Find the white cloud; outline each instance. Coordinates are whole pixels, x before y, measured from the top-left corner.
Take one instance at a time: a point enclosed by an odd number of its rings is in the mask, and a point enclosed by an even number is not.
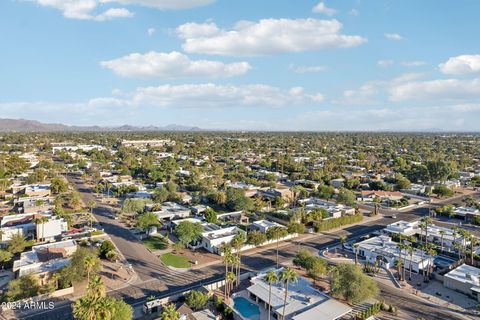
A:
[[[449,58],[447,62],[440,64],[439,67],[442,72],[446,74],[457,75],[464,75],[469,74],[480,73],[480,55],[462,55],[458,56]]]
[[[99,1],[105,3],[109,2],[113,2],[128,5],[137,5],[154,8],[162,10],[175,10],[186,9],[203,6],[211,4],[215,2],[215,0],[101,0]]]
[[[289,67],[290,70],[296,73],[302,74],[307,73],[316,73],[325,71],[328,68],[325,66],[320,66],[322,65],[316,66],[297,66],[292,64]]]
[[[414,61],[405,61],[401,62],[401,65],[407,67],[415,67],[424,65],[427,63],[424,61],[416,60]]]
[[[313,6],[312,12],[317,13],[321,13],[330,16],[334,15],[336,12],[336,10],[332,8],[328,8],[325,4],[324,2],[319,2],[314,8]]]
[[[319,20],[310,18],[308,19],[263,19],[258,22],[244,21],[238,22],[232,30],[221,29],[214,23],[187,23],[178,27],[177,32],[180,38],[184,39],[183,48],[186,52],[236,56],[249,55],[261,55],[291,52],[299,52],[311,50],[318,50],[328,48],[347,48],[357,46],[368,40],[360,36],[354,36],[339,34],[343,24],[336,20]]]
[[[467,80],[449,79],[437,80],[425,81],[409,82],[397,85],[393,85],[390,89],[390,100],[394,102],[412,100],[437,100],[435,101],[445,100],[449,101],[454,100],[461,100],[476,99],[480,98],[480,79]]]
[[[221,108],[238,107],[284,107],[288,106],[321,103],[324,99],[321,94],[309,94],[305,93],[303,88],[297,87],[286,90],[267,85],[257,84],[239,86],[231,85],[218,85],[210,83],[202,84],[163,85],[155,87],[146,87],[138,88],[132,93],[128,94],[128,98],[124,99],[124,103],[130,105],[147,105],[157,107]]]
[[[132,17],[135,14],[125,8],[109,8],[103,11],[99,10],[102,5],[111,3],[125,5],[137,5],[155,8],[163,10],[169,10],[186,9],[206,5],[214,2],[216,0],[28,0],[36,3],[41,6],[53,8],[62,12],[65,17],[71,19],[86,20],[105,21],[120,18]]]
[[[375,98],[378,95],[379,91],[375,83],[371,83],[360,86],[358,89],[350,90],[345,90],[342,95],[343,96],[339,99],[331,101],[335,104],[354,105],[376,104],[377,102]]]
[[[101,66],[110,69],[119,75],[126,77],[157,78],[162,78],[171,79],[175,78],[198,77],[225,78],[244,74],[252,68],[248,62],[239,62],[227,64],[219,61],[205,60],[192,60],[187,56],[181,53],[177,52],[164,53],[152,51],[144,54],[134,53],[115,59],[101,62]]]
[[[100,21],[104,21],[111,20],[117,18],[124,18],[133,17],[134,14],[126,9],[122,8],[111,8],[100,14],[95,16],[94,20]]]
[[[150,28],[148,28],[147,33],[150,37],[154,35],[156,31],[156,29],[152,27]]]
[[[384,36],[389,40],[399,41],[404,39],[400,34],[396,33],[385,33]]]
[[[378,62],[377,60],[377,65],[381,67],[387,67],[393,64],[395,62],[392,60],[379,60]]]
[[[135,14],[124,8],[110,8],[100,13],[95,13],[97,10],[100,3],[98,0],[30,0],[42,6],[56,9],[62,12],[65,17],[71,19],[104,21],[116,18],[124,18],[131,17]]]

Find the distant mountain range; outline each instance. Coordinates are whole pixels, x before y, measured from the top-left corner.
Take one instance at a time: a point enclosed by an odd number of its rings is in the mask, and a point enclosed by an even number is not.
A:
[[[15,119],[4,119],[0,118],[0,132],[63,132],[68,131],[72,132],[79,131],[134,131],[205,131],[199,127],[171,124],[159,127],[157,126],[144,126],[146,127],[126,125],[109,127],[93,126],[71,126],[62,124],[50,123],[43,123],[35,120]]]

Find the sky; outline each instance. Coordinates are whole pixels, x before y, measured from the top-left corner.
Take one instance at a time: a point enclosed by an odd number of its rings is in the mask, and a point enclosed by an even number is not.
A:
[[[480,1],[474,0],[335,0],[93,0],[0,0],[0,118],[19,118],[74,125],[92,125],[113,126],[126,124],[140,126],[178,124],[211,129],[296,131],[375,131],[379,130],[406,131],[442,130],[449,131],[478,131],[480,127],[480,19]]]

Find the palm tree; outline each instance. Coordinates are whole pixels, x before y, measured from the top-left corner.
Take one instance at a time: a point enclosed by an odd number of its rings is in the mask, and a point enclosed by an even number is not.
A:
[[[228,289],[226,299],[230,296],[231,292],[232,290],[233,292],[233,283],[235,282],[236,278],[235,274],[232,272],[227,272],[226,280],[226,284],[228,287]]]
[[[246,241],[246,234],[242,232],[234,236],[234,237],[231,242],[232,247],[236,250],[238,261],[236,273],[237,279],[237,286],[239,285],[240,281],[241,258],[241,249],[245,243]]]
[[[403,265],[402,280],[405,281],[406,263],[407,251],[409,246],[408,245],[403,243],[404,244],[399,244],[399,247],[401,251],[404,251],[403,260]],[[411,261],[410,262],[411,264]]]
[[[401,259],[395,261],[395,265],[397,268],[398,276],[400,281],[402,280],[401,277],[402,277],[401,270],[403,263]]]
[[[356,242],[353,246],[355,254],[355,265],[359,264],[358,263],[358,250],[359,244],[357,243]]]
[[[279,226],[273,226],[267,230],[267,237],[271,239],[275,239],[276,241],[276,266],[278,269],[279,261],[278,257],[279,247],[279,239],[287,235],[287,230]]]
[[[44,216],[39,216],[41,217],[36,217],[33,219],[32,220],[33,223],[37,225],[42,225],[42,237],[43,238],[38,237],[38,231],[37,234],[37,241],[41,241],[42,238],[44,239],[45,238],[44,231],[44,224],[50,220],[48,218]]]
[[[446,233],[446,231],[444,230],[440,230],[439,233],[441,236],[441,252],[443,252],[444,246],[444,237]]]
[[[232,250],[231,246],[229,245],[224,245],[221,250],[223,254],[223,261],[225,265],[225,282],[224,293],[225,299],[227,296],[227,282],[228,266],[231,260]]]
[[[268,320],[270,320],[271,314],[271,300],[272,284],[274,284],[279,281],[279,278],[276,272],[270,270],[266,275],[265,279],[269,285],[269,292],[268,311]]]
[[[428,243],[428,226],[432,224],[433,221],[431,217],[429,216],[425,216],[421,219],[421,223],[420,225],[422,229],[422,226],[425,231],[425,245],[429,244]]]
[[[470,263],[473,267],[474,263],[474,246],[476,246],[478,242],[477,238],[471,234],[470,235],[468,240],[470,241]]]
[[[88,284],[87,289],[88,295],[94,298],[101,298],[106,296],[105,286],[100,276],[96,275],[95,275]]]
[[[179,320],[180,318],[180,314],[176,309],[175,305],[171,303],[166,305],[165,305],[161,313],[160,318],[163,320]]]
[[[92,227],[93,219],[93,208],[95,207],[96,203],[94,200],[90,200],[87,202],[87,206],[90,208],[90,212],[88,218],[90,227]]]
[[[98,306],[97,304],[97,300],[91,297],[86,296],[79,299],[77,299],[73,305],[73,309],[72,313],[75,318],[75,319],[88,320],[96,320],[97,318],[97,310]]]
[[[285,314],[287,301],[288,293],[288,286],[290,282],[294,283],[298,280],[298,276],[294,270],[288,267],[285,267],[280,273],[280,280],[284,282],[285,289],[284,302],[283,310],[282,315],[282,319],[286,319]]]
[[[414,254],[415,250],[412,246],[408,246],[407,251],[409,252],[410,256],[409,274],[409,280],[411,280],[412,272],[413,252]]]
[[[94,267],[98,262],[98,258],[96,256],[92,255],[89,255],[84,258],[84,266],[87,272],[87,279],[89,283],[90,281],[90,274],[92,271]]]

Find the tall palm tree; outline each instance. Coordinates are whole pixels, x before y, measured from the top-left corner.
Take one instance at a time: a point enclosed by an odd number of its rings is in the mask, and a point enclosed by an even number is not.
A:
[[[444,237],[446,233],[446,231],[444,230],[440,230],[439,233],[441,237],[441,252],[443,252],[444,246]]]
[[[289,283],[293,283],[297,281],[298,280],[298,276],[294,270],[288,267],[285,267],[280,273],[280,280],[283,281],[285,289],[284,302],[283,310],[282,315],[282,319],[285,319],[285,314],[287,301],[288,293],[288,287]]]
[[[245,243],[246,241],[246,234],[242,232],[234,236],[234,237],[231,242],[232,247],[236,250],[237,255],[238,259],[238,263],[236,272],[237,280],[237,286],[239,285],[240,281],[241,258],[241,249]]]
[[[425,245],[429,244],[428,243],[428,227],[433,223],[433,219],[429,216],[424,216],[421,220],[421,227],[423,226],[425,233]]]
[[[50,220],[48,218],[44,216],[39,216],[41,217],[36,217],[33,219],[32,220],[33,223],[37,225],[42,225],[42,237],[40,238],[37,233],[37,241],[40,241],[45,238],[44,229],[44,224]]]
[[[357,243],[356,242],[353,246],[355,254],[355,265],[359,264],[358,263],[358,250],[359,244]]]
[[[268,320],[270,320],[271,314],[271,299],[272,285],[279,281],[279,278],[276,272],[275,272],[271,270],[266,274],[265,280],[269,285],[269,292],[268,311]]]
[[[227,291],[228,289],[227,282],[228,266],[231,260],[232,250],[231,246],[229,245],[224,245],[221,250],[223,254],[223,260],[225,267],[225,279],[224,296],[226,299],[227,295]]]
[[[91,280],[88,285],[87,288],[88,295],[94,298],[102,298],[106,296],[105,286],[100,276],[96,275],[91,279]]]
[[[470,263],[473,267],[474,263],[474,246],[476,246],[478,242],[478,239],[474,236],[471,233],[468,240],[470,241]]]
[[[279,226],[273,226],[267,230],[267,237],[271,239],[275,239],[276,241],[276,265],[277,269],[279,265],[279,254],[278,256],[279,250],[279,239],[287,235],[289,233],[285,229]]]
[[[235,282],[236,278],[235,274],[232,272],[227,272],[226,280],[227,284],[226,284],[228,287],[226,299],[228,299],[228,298],[233,290],[233,283]]]
[[[89,255],[84,258],[84,266],[87,272],[87,279],[89,283],[90,281],[90,274],[95,266],[98,262],[98,258],[96,256],[92,255]]]
[[[408,246],[407,251],[408,251],[410,255],[409,272],[409,280],[411,280],[412,276],[412,270],[413,258],[413,254],[415,251],[415,250],[412,246]]]
[[[180,318],[180,314],[176,309],[175,305],[171,303],[166,305],[165,305],[161,313],[160,318],[163,320],[179,320]]]

